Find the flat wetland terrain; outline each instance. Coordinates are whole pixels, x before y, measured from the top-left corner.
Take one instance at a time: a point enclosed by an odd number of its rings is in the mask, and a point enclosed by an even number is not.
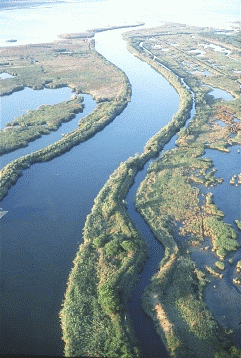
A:
[[[222,178],[216,178],[211,159],[203,158],[206,148],[214,148],[226,152],[232,144],[240,143],[240,102],[239,76],[234,72],[240,67],[231,59],[225,75],[219,72],[216,64],[212,71],[213,79],[207,79],[203,71],[211,65],[197,61],[187,54],[194,38],[202,30],[185,28],[186,35],[180,27],[171,25],[159,30],[139,30],[125,35],[132,52],[165,76],[179,93],[181,100],[179,111],[173,118],[171,122],[147,142],[143,153],[132,158],[118,167],[97,197],[91,213],[87,219],[84,231],[84,242],[80,247],[69,281],[61,317],[67,356],[73,354],[94,355],[98,343],[98,354],[109,356],[136,356],[141,355],[140,349],[135,342],[128,313],[125,308],[130,292],[125,287],[131,288],[145,260],[145,247],[126,214],[124,199],[136,173],[149,159],[157,154],[170,139],[184,124],[190,115],[191,99],[191,90],[194,94],[196,114],[188,126],[180,131],[178,135],[177,148],[165,154],[150,166],[149,174],[137,193],[136,204],[137,208],[165,248],[165,256],[157,273],[143,298],[144,309],[152,318],[171,355],[178,357],[239,357],[240,353],[232,342],[229,331],[217,323],[205,303],[203,289],[209,281],[209,273],[221,279],[226,265],[225,258],[239,247],[236,230],[222,220],[224,215],[215,204],[212,194],[208,194],[200,199],[200,186],[213,187],[222,183]],[[208,235],[212,240],[212,246],[206,249],[215,252],[217,259],[214,267],[207,266],[205,271],[198,269],[191,257],[189,247],[200,244]],[[235,96],[232,102],[216,100],[209,95],[211,85],[217,87],[224,75],[225,86],[219,86],[227,89]],[[83,290],[83,286],[91,290],[92,304],[91,312],[86,314],[90,322],[82,321],[82,314],[75,316],[74,312],[83,312],[87,298]],[[97,337],[92,337],[90,327],[98,321],[106,324],[105,333],[98,332]],[[162,55],[160,48],[167,48],[170,38],[179,49],[170,56]],[[198,71],[196,76],[190,73],[190,63],[195,61]],[[185,59],[188,71],[173,61],[183,61],[182,55]],[[70,329],[74,331],[82,332],[78,343]],[[177,77],[182,77],[189,87],[189,91]],[[88,279],[95,271],[95,285]],[[105,346],[107,341],[115,341],[115,346]],[[169,38],[164,35],[170,30],[174,31]],[[78,275],[82,272],[86,272],[83,281]],[[174,73],[161,66],[161,63],[171,69]],[[219,120],[224,121],[225,126],[219,125]],[[85,258],[91,254],[91,263]],[[234,59],[238,60],[237,48]],[[181,43],[187,46],[182,51]],[[187,238],[180,242],[180,237]]]
[[[136,229],[127,213],[125,198],[134,181],[136,173],[152,158],[145,180],[141,184],[136,195],[135,206],[165,249],[165,255],[143,298],[143,306],[147,314],[153,319],[156,330],[165,343],[170,356],[177,357],[204,358],[241,357],[240,349],[235,346],[230,329],[217,322],[205,303],[205,288],[213,276],[221,280],[227,268],[233,265],[235,273],[231,282],[238,290],[241,281],[240,260],[234,263],[232,256],[240,247],[240,217],[233,217],[234,226],[225,222],[225,215],[217,206],[211,189],[222,184],[223,179],[218,177],[211,158],[205,157],[205,150],[211,149],[227,154],[231,147],[241,145],[241,112],[240,97],[241,75],[241,52],[240,33],[232,31],[216,31],[206,28],[200,28],[168,23],[160,27],[152,29],[140,29],[126,33],[124,37],[131,52],[163,75],[178,92],[180,99],[179,109],[168,124],[148,140],[141,154],[137,154],[121,164],[110,177],[96,198],[91,212],[87,217],[83,233],[83,242],[80,246],[68,281],[64,302],[60,314],[66,356],[141,357],[141,350],[126,307],[128,299],[148,256],[147,246]],[[53,89],[66,86],[73,90],[72,99],[57,104],[41,106],[11,121],[0,132],[0,154],[13,151],[59,128],[62,122],[70,120],[84,108],[81,93],[90,93],[97,102],[96,110],[80,121],[77,130],[65,134],[62,139],[38,151],[12,161],[1,170],[0,198],[7,194],[8,190],[17,180],[24,169],[37,162],[47,161],[68,151],[75,145],[91,138],[94,134],[102,129],[124,110],[131,96],[131,86],[125,74],[95,51],[94,39],[63,36],[68,39],[48,44],[1,48],[0,73],[7,73],[14,77],[1,79],[1,97],[28,87],[38,90],[45,87]],[[199,269],[191,256],[193,247],[215,256],[215,262]],[[233,99],[216,98],[211,94],[214,87],[228,92]],[[230,173],[230,185],[240,190],[240,173]],[[177,132],[176,146],[158,156],[165,146]],[[208,239],[210,244],[203,248],[203,242]]]
[[[221,34],[212,30],[170,24],[159,28],[132,33],[128,33],[129,42],[137,51],[138,56],[152,65],[163,64],[184,80],[194,94],[195,102],[195,115],[187,126],[178,133],[176,147],[162,154],[159,159],[150,165],[146,179],[141,185],[136,196],[136,205],[156,236],[165,247],[165,256],[157,273],[145,294],[143,300],[146,312],[154,319],[157,329],[166,342],[171,355],[179,357],[221,357],[240,356],[235,347],[231,348],[224,337],[227,331],[217,324],[204,302],[203,288],[209,281],[209,274],[221,279],[225,270],[232,262],[232,253],[239,249],[238,231],[224,221],[224,214],[215,204],[215,198],[211,192],[203,195],[202,187],[212,188],[222,183],[223,179],[217,177],[211,159],[204,157],[206,147],[229,153],[231,145],[241,145],[240,130],[241,109],[240,104],[240,71],[241,63],[239,35],[235,33]],[[207,265],[199,270],[190,256],[192,245],[200,246],[201,250],[212,251],[216,256],[216,263],[211,267]],[[219,100],[212,97],[211,88],[223,89],[233,95],[233,100],[224,100],[221,93]],[[201,249],[202,243],[208,237],[212,244]],[[230,184],[240,185],[236,180],[238,172],[233,175]],[[240,281],[236,276],[232,283],[238,285]]]

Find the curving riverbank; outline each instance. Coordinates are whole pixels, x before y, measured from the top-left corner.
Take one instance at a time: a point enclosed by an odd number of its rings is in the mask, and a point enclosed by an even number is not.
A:
[[[192,104],[192,97],[186,88],[176,76],[164,68],[163,71],[170,82],[175,83],[175,87],[181,98],[181,102],[178,112],[173,116],[172,120],[147,142],[143,153],[130,158],[116,169],[96,198],[91,212],[86,221],[83,234],[84,243],[80,247],[74,262],[74,266],[70,274],[62,310],[60,314],[62,325],[66,356],[91,355],[99,354],[110,357],[117,357],[124,354],[131,356],[137,356],[141,355],[140,349],[137,342],[133,345],[136,340],[126,305],[131,292],[146,259],[146,251],[144,243],[128,217],[124,200],[134,180],[136,174],[150,158],[155,157],[163,147],[184,124],[189,117]],[[92,301],[90,313],[84,308],[87,297],[85,292],[91,292]],[[97,330],[94,336],[89,333],[93,331],[93,325],[104,327],[101,322],[105,322],[105,330]],[[86,317],[83,321],[83,311]]]
[[[14,184],[21,175],[23,170],[35,163],[48,161],[68,151],[80,143],[87,140],[102,129],[124,110],[131,96],[131,88],[127,77],[123,72],[105,59],[102,55],[97,53],[92,42],[87,44],[81,40],[66,43],[45,45],[30,45],[25,47],[25,56],[20,56],[21,47],[5,48],[3,52],[4,59],[12,58],[12,62],[8,69],[15,77],[6,79],[2,82],[1,95],[6,95],[18,90],[27,86],[37,89],[46,86],[50,88],[58,88],[67,84],[77,93],[85,91],[92,94],[99,104],[94,112],[82,119],[77,129],[65,135],[62,139],[46,147],[26,155],[11,162],[0,171],[1,180],[0,193],[0,201],[7,193],[9,188]],[[82,108],[81,100],[77,97],[68,102],[52,106],[43,107],[16,119],[13,123],[21,126],[12,131],[2,132],[3,145],[2,152],[10,151],[26,145],[27,142],[40,138],[42,134],[46,134],[51,130],[57,129],[62,121],[73,118],[73,112],[79,112]],[[96,65],[92,68],[87,66],[89,60]],[[65,44],[69,51],[61,49]],[[58,71],[62,71],[62,77],[58,77]],[[105,76],[105,85],[100,84]],[[20,68],[15,65],[22,64]],[[75,70],[69,70],[74,66]]]
[[[74,354],[83,355],[95,354],[96,347],[89,335],[87,344],[85,337],[89,331],[90,323],[109,317],[109,328],[97,334],[99,344],[98,351],[101,355],[116,356],[123,354],[120,350],[121,346],[130,356],[142,354],[135,345],[137,351],[131,352],[129,342],[134,339],[128,312],[124,307],[131,292],[126,291],[126,275],[129,279],[129,288],[136,280],[139,270],[135,271],[133,265],[133,277],[129,277],[126,270],[129,266],[127,258],[132,252],[124,254],[123,249],[135,250],[136,260],[132,264],[138,266],[138,250],[135,244],[137,239],[136,232],[128,235],[128,228],[132,227],[125,212],[125,196],[133,181],[133,176],[146,162],[150,158],[158,154],[164,144],[168,142],[174,133],[181,128],[187,119],[191,109],[192,97],[182,82],[170,71],[149,57],[146,61],[160,72],[164,73],[168,79],[175,87],[181,97],[181,105],[178,113],[170,123],[148,141],[142,155],[131,158],[120,166],[109,179],[97,197],[93,209],[86,222],[84,232],[84,241],[76,258],[74,267],[70,275],[63,308],[61,312],[62,328],[64,333],[65,351],[66,356]],[[232,343],[221,327],[214,320],[203,300],[203,287],[206,283],[205,275],[202,271],[197,269],[189,254],[180,249],[173,235],[172,230],[171,218],[164,216],[162,228],[155,226],[157,214],[153,213],[147,217],[145,209],[140,211],[148,222],[156,237],[161,241],[165,248],[165,257],[161,264],[161,268],[144,296],[144,306],[146,311],[153,319],[156,325],[157,331],[162,337],[170,353],[179,356],[188,357],[221,354],[236,354],[235,347],[231,347]],[[192,191],[191,186],[184,181],[179,189],[183,174],[174,177],[170,187],[174,207],[171,206],[172,215],[176,215],[176,211],[183,214],[188,207],[198,209],[197,198],[198,191]],[[185,145],[181,155],[176,157],[177,167],[187,160],[187,166],[195,171],[199,168],[204,172],[210,168],[211,161],[197,158],[204,153],[204,146],[199,142],[196,146],[192,145],[189,151]],[[85,271],[84,286],[98,286],[93,295],[95,314],[90,317],[87,312],[89,325],[82,324],[82,314],[77,318],[70,312],[83,311],[84,296],[80,299],[78,294],[73,298],[72,292],[82,292],[82,279],[77,272]],[[201,112],[203,117],[201,123],[195,122],[201,128],[210,115],[210,108],[203,102],[205,91],[199,91],[196,95],[199,121]],[[95,265],[89,269],[82,256],[90,246],[95,259]],[[221,213],[207,197],[205,211],[214,216]],[[220,181],[214,177],[214,172],[204,174],[203,182],[209,185],[214,185]],[[103,341],[115,339],[116,351],[111,346],[108,350]],[[180,132],[179,139],[180,144],[187,134],[191,136],[188,128]],[[94,283],[88,281],[94,266],[96,271]],[[119,333],[119,339],[108,336],[110,330]],[[128,326],[131,333],[129,340],[122,329]],[[167,292],[175,272],[174,288]],[[166,298],[160,297],[160,290],[163,284]],[[77,342],[74,338],[76,330],[82,332]],[[146,56],[133,50],[138,56],[145,60]],[[237,245],[234,241],[233,247],[229,246],[229,250],[235,250]],[[182,292],[190,295],[182,301]],[[190,219],[193,225],[190,231],[194,230],[193,214]],[[118,321],[118,328],[113,328],[113,323]],[[124,308],[125,319],[121,322]],[[143,189],[140,196],[143,202]],[[170,157],[166,160],[170,164]],[[147,180],[152,180],[148,175]]]
[[[82,306],[83,310],[81,314],[85,315],[87,312],[87,317],[91,317],[92,314],[97,316],[98,320],[104,311],[104,321],[99,320],[105,325],[100,327],[102,328],[100,329],[110,327],[113,331],[111,334],[107,328],[106,331],[107,337],[106,342],[108,343],[104,344],[103,342],[106,337],[103,337],[103,333],[98,330],[100,326],[95,326],[94,321],[90,321],[86,320],[87,321],[80,323],[84,325],[87,333],[89,333],[87,337],[91,336],[92,341],[86,341],[85,336],[82,341],[86,344],[87,350],[88,348],[90,353],[95,347],[95,343],[97,342],[99,348],[110,352],[110,354],[120,354],[120,352],[124,353],[138,354],[138,345],[132,335],[133,331],[129,327],[129,319],[128,315],[125,321],[124,311],[122,316],[117,314],[117,321],[113,323],[111,320],[115,315],[111,313],[117,308],[118,308],[122,301],[119,301],[119,293],[123,300],[123,296],[121,295],[123,282],[118,274],[123,273],[126,268],[123,263],[122,267],[123,271],[118,273],[113,270],[113,279],[110,283],[110,285],[105,285],[104,281],[106,277],[106,270],[101,271],[104,286],[100,285],[100,289],[99,293],[93,285],[91,290],[86,293],[90,293],[94,292],[94,295],[100,295],[103,299],[103,302],[98,302],[95,297],[91,303],[91,307],[94,311],[88,310],[88,305]],[[108,255],[113,253],[117,253],[117,260],[116,265],[120,264],[121,261],[118,259],[122,259],[121,255],[127,252],[131,253],[132,249],[134,249],[130,243],[124,241],[132,241],[130,240],[123,239],[118,237],[119,231],[116,239],[113,243],[105,242],[105,237],[98,235],[98,238],[93,245],[87,245],[83,251],[82,259],[89,259],[89,263],[92,268],[94,273],[96,273],[96,267],[95,265],[100,256],[95,255],[94,252],[101,252],[101,250],[107,250],[106,254]],[[112,197],[111,194],[111,188],[109,187],[106,193],[102,193],[102,199],[106,199],[108,204],[110,199],[110,205],[102,207],[98,207],[102,210],[99,216],[94,218],[97,220],[101,218],[102,214],[109,215],[113,217],[115,226],[114,229],[122,231],[122,227],[125,231],[125,224],[122,219],[124,215],[121,210],[121,216],[118,216],[118,208],[113,204],[112,199],[117,200],[122,198],[122,191],[119,199],[118,193],[114,192]],[[83,282],[82,280],[81,273],[79,274],[78,268],[83,268],[82,264],[85,265],[82,261],[78,255],[78,265],[76,262],[75,270],[75,274],[74,278],[73,283],[78,288],[72,290],[69,298],[75,303],[72,305],[79,309],[78,303],[78,297],[80,297],[82,293],[77,286],[79,285],[80,289],[84,288],[86,287],[82,287],[80,282],[82,282],[90,287],[91,285],[89,281],[88,276],[84,272]],[[127,167],[123,165],[119,173],[117,173],[117,176],[112,178],[114,180],[110,183],[117,183],[117,187],[119,188],[119,183],[121,188],[125,191],[124,178],[121,178],[122,174],[125,175],[127,169],[130,170],[129,161]],[[81,188],[76,186],[75,197],[78,192],[78,198],[80,207],[82,212],[84,205],[83,194],[82,197],[79,193]],[[118,350],[118,344],[120,349],[117,353],[112,347],[106,347],[114,341],[107,338],[113,333],[114,332],[114,338],[116,338],[115,343]],[[57,158],[50,163],[53,165],[47,165],[48,163],[43,164],[41,168],[46,167],[48,168],[48,175],[50,175],[55,167],[54,162],[57,162]],[[73,348],[74,344],[80,345],[81,349],[85,349],[81,346],[82,342],[78,339],[78,335],[76,335],[70,343],[70,345],[73,344],[70,348]],[[29,172],[36,180],[36,176],[34,176],[34,171],[40,173],[37,168],[39,166],[33,166]],[[79,322],[79,318],[78,316],[75,322],[73,317],[71,317],[73,325],[78,327]],[[155,147],[158,147],[158,142],[154,141],[153,143],[154,145],[152,149],[155,150]],[[66,219],[65,217],[67,209],[68,208],[64,207],[65,211],[63,218],[64,224]],[[66,185],[60,195],[64,195],[64,192],[68,190]],[[60,201],[62,205],[66,206],[66,202],[68,203],[69,199],[65,201]],[[101,307],[102,312],[99,317],[97,311],[99,310],[99,306]],[[94,219],[93,223],[96,224],[95,228],[99,229],[98,223]],[[111,155],[113,148],[109,147],[111,148],[106,155]],[[79,158],[81,154],[81,150],[78,159],[74,164],[78,163],[78,166],[80,162]],[[71,245],[68,234],[67,233],[68,241],[67,246]],[[68,184],[69,186],[69,180],[73,185],[73,178],[69,178]],[[118,342],[123,340],[124,344],[120,346]],[[76,310],[71,311],[72,307],[70,307],[70,311],[76,315]],[[115,268],[115,260],[110,262]],[[149,149],[147,146],[146,151],[146,158],[148,157],[147,153]],[[90,234],[92,240],[92,234],[94,235],[93,230],[88,234]],[[121,209],[124,204],[123,202],[119,205]],[[56,294],[57,290],[56,289],[54,300],[56,303]],[[103,260],[104,264],[104,270],[105,266],[107,260]],[[122,283],[119,291],[118,283]],[[130,294],[124,290],[126,294],[126,298]],[[60,165],[58,169],[57,176],[60,172]],[[79,176],[83,176],[83,174],[80,170]],[[120,176],[120,180],[118,185],[118,174]],[[129,180],[127,180],[126,185],[129,186]],[[79,214],[80,210],[78,205],[77,210]],[[61,268],[64,263],[61,259]],[[108,314],[111,315],[111,319],[108,319]],[[115,217],[114,214],[116,213],[115,209],[117,209],[117,214]],[[94,214],[99,214],[98,209]],[[67,157],[70,160],[72,160],[68,154]],[[129,170],[128,172],[128,178],[131,179],[131,175],[129,178]],[[52,193],[50,193],[50,197],[52,200]],[[129,233],[127,230],[127,238],[129,239],[128,234]],[[125,332],[125,323],[123,321],[127,323]],[[73,354],[78,354],[75,350]],[[98,172],[97,174],[98,178],[100,176]],[[80,228],[79,233],[80,236],[81,229]],[[109,240],[110,238],[108,235],[107,239]],[[41,239],[41,244],[40,246],[43,246]],[[127,279],[131,279],[130,275]],[[124,339],[128,336],[128,340]],[[70,196],[73,202],[73,197]],[[79,220],[78,215],[76,220]],[[51,262],[54,257],[51,257]],[[134,230],[132,233],[134,237]],[[54,249],[54,256],[56,251]],[[130,342],[133,343],[131,347]],[[53,224],[54,220],[50,223]],[[97,148],[101,148],[98,145]],[[25,175],[25,179],[28,177]],[[21,210],[19,210],[21,216]],[[100,220],[100,224],[103,222]],[[60,225],[59,221],[57,225]],[[92,246],[94,246],[94,251],[92,247]],[[91,263],[93,258],[93,264]],[[89,329],[93,327],[93,330]],[[73,331],[69,332],[73,334]],[[113,223],[110,222],[111,226]],[[162,313],[161,309],[159,312]],[[138,120],[137,127],[139,123]],[[55,211],[56,216],[57,211]],[[107,246],[105,249],[105,244]],[[111,298],[109,301],[109,296]],[[143,125],[147,123],[145,122]],[[135,166],[133,162],[134,168]],[[74,235],[76,236],[76,232]],[[102,246],[104,243],[104,247]],[[62,251],[66,250],[66,248]],[[71,204],[72,207],[72,201]],[[113,207],[113,213],[112,209]],[[97,274],[98,277],[98,271]],[[133,272],[130,273],[133,274]]]
[[[1,179],[0,194],[0,199],[2,199],[7,193],[9,189],[17,180],[21,175],[23,170],[27,168],[32,164],[51,160],[56,157],[65,153],[75,146],[87,140],[103,128],[114,119],[117,115],[121,113],[128,103],[124,101],[102,103],[97,106],[93,113],[85,117],[79,124],[79,128],[67,134],[60,140],[44,148],[30,154],[26,155],[11,162],[1,169],[0,174]]]

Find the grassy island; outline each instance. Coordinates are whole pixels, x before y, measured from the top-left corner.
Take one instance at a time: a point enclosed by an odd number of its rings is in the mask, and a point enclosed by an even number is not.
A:
[[[13,151],[21,147],[27,146],[29,142],[34,140],[40,137],[44,134],[48,134],[52,131],[58,130],[62,122],[67,122],[74,118],[77,113],[83,111],[82,99],[81,97],[77,97],[71,100],[54,105],[44,105],[33,111],[28,111],[28,113],[18,118],[15,118],[13,122],[8,122],[7,127],[0,131],[0,155]]]

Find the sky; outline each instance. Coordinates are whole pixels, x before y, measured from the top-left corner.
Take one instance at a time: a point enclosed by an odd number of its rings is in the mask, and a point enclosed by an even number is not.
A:
[[[190,25],[218,27],[221,28],[230,28],[230,22],[240,20],[240,0],[200,0],[196,1],[190,0],[95,0],[65,0],[61,3],[47,4],[42,0],[46,5],[33,8],[28,8],[0,11],[0,46],[6,45],[6,39],[17,39],[19,44],[27,43],[50,42],[56,39],[59,34],[75,32],[81,32],[94,27],[102,27],[110,25],[115,25],[132,24],[138,21],[145,22],[147,27],[160,26],[163,21],[184,23]],[[1,0],[0,4],[5,3]]]

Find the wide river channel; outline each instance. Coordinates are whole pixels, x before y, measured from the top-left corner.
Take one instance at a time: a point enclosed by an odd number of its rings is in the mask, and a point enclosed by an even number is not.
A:
[[[24,171],[23,175],[9,191],[8,195],[1,201],[1,207],[9,212],[1,219],[2,247],[2,276],[1,295],[2,299],[1,354],[63,355],[63,346],[58,315],[66,288],[66,284],[73,260],[80,244],[86,215],[90,212],[94,199],[110,175],[120,163],[137,152],[141,152],[147,140],[171,120],[172,115],[178,110],[179,98],[175,90],[168,82],[145,63],[139,60],[127,51],[125,42],[121,38],[122,29],[96,34],[96,49],[108,59],[122,69],[127,74],[132,86],[132,98],[124,112],[102,131],[86,142],[74,148],[69,152],[49,162],[35,165]],[[154,334],[152,322],[143,312],[139,303],[141,294],[148,283],[150,274],[154,274],[163,255],[163,248],[152,239],[150,230],[134,209],[131,203],[139,182],[144,179],[144,170],[137,178],[127,197],[128,211],[138,228],[150,243],[151,258],[144,269],[144,276],[130,303],[131,317],[136,328],[150,325],[150,337],[146,336],[141,329],[137,332],[145,356],[168,356],[161,342]],[[83,115],[93,109],[93,103],[86,97]],[[33,141],[28,149],[32,150]]]
[[[120,163],[137,152],[142,152],[145,142],[163,126],[169,122],[179,106],[179,98],[172,86],[145,63],[137,59],[126,50],[126,45],[120,36],[121,30],[96,35],[96,49],[107,58],[125,71],[132,85],[132,98],[124,112],[102,131],[86,142],[74,148],[69,152],[49,162],[34,165],[29,169],[25,170],[22,176],[1,203],[1,207],[9,212],[1,219],[2,245],[2,278],[1,293],[2,319],[1,330],[2,344],[1,353],[10,354],[53,355],[63,355],[63,346],[58,315],[66,288],[66,284],[73,260],[78,249],[86,216],[90,212],[94,199],[110,175]],[[84,113],[89,110],[87,104]]]

